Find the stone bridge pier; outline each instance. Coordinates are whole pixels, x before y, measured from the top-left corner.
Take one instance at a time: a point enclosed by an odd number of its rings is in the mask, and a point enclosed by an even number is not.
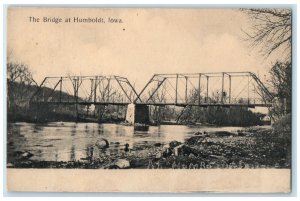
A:
[[[148,124],[150,123],[149,110],[149,106],[147,105],[141,105],[130,103],[127,107],[126,117],[126,121],[131,124],[139,123],[142,124]]]

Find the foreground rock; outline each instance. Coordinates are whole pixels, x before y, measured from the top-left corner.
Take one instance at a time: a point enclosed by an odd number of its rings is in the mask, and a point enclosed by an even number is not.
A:
[[[171,141],[169,144],[169,146],[172,150],[175,146],[176,147],[182,144],[181,142],[176,141]]]
[[[27,151],[23,152],[21,151],[17,151],[15,152],[14,153],[14,157],[18,160],[26,160],[32,157],[33,155],[33,154]]]
[[[124,159],[118,159],[114,164],[113,166],[116,168],[123,169],[130,168],[130,162],[128,160]]]
[[[107,140],[103,138],[102,138],[98,140],[97,141],[95,144],[99,149],[104,149],[109,148],[109,144]]]
[[[186,140],[186,144],[191,145],[197,145],[201,143],[205,138],[202,136],[195,136],[193,137],[192,137]]]
[[[197,136],[198,136],[203,134],[200,132],[195,132],[194,135]]]
[[[166,158],[172,155],[173,153],[171,148],[169,147],[171,146],[164,146],[162,152],[161,156],[165,158]]]
[[[175,147],[173,151],[175,156],[198,156],[198,154],[196,150],[184,144],[180,145],[176,147]]]

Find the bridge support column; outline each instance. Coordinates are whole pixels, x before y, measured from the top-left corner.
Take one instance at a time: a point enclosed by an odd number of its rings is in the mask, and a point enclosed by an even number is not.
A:
[[[145,105],[143,105],[129,104],[127,107],[126,117],[126,121],[131,124],[139,123],[144,124],[149,124],[150,120],[149,115],[149,106]]]

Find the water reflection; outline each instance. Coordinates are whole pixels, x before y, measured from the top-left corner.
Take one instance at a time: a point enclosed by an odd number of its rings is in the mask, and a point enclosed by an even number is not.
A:
[[[134,125],[134,131],[142,131],[146,132],[149,131],[149,126],[147,125]]]
[[[75,161],[76,159],[75,150],[75,146],[76,145],[72,144],[70,154],[70,161]]]
[[[204,131],[208,132],[221,130],[230,131],[235,131],[242,128],[236,127],[192,127],[184,126],[164,125],[157,127],[151,126],[144,130],[137,131],[131,126],[126,126],[114,124],[80,123],[58,122],[44,125],[24,123],[18,123],[8,124],[8,137],[7,141],[8,145],[8,161],[15,151],[28,151],[34,155],[32,159],[36,160],[57,161],[72,161],[86,159],[90,159],[104,154],[104,150],[99,149],[95,144],[100,138],[104,138],[108,140],[109,144],[109,148],[105,150],[107,155],[109,153],[113,155],[125,153],[126,149],[125,145],[128,144],[128,149],[133,149],[151,143],[155,143],[166,144],[173,140],[182,141],[191,136],[197,131],[203,132]]]
[[[55,161],[58,161],[58,149],[55,149]]]
[[[31,127],[33,128],[33,132],[36,133],[37,133],[41,132],[44,128],[44,126],[39,124],[35,124]]]
[[[77,123],[73,123],[75,124],[71,127],[71,136],[75,136],[77,131]]]
[[[85,126],[85,133],[88,133],[89,130],[88,125],[87,123]]]
[[[104,133],[103,124],[97,124],[98,126],[98,133],[99,135],[103,135]]]

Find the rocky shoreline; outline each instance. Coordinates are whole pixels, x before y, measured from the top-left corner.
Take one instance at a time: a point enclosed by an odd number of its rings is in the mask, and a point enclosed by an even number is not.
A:
[[[22,152],[14,153],[14,160],[8,162],[7,167],[10,168],[66,168],[105,169],[188,169],[221,168],[290,168],[291,164],[290,144],[289,130],[284,134],[279,135],[272,129],[250,128],[233,133],[222,131],[207,133],[196,132],[193,137],[191,137],[182,142],[174,141],[167,144],[155,143],[148,143],[134,147],[127,146],[119,152],[114,154],[107,151],[107,147],[112,145],[107,141],[99,140],[94,146],[100,150],[100,154],[96,156],[92,155],[77,161],[41,161],[31,160],[32,154],[28,152]]]

